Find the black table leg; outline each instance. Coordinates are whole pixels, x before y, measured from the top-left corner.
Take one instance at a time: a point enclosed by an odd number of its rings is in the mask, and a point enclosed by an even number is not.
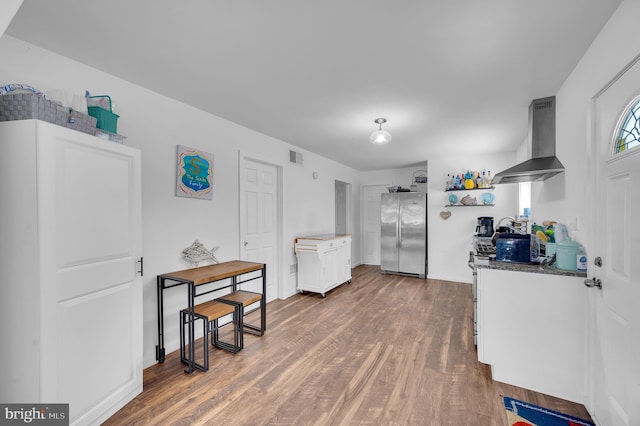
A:
[[[164,279],[157,276],[157,299],[158,321],[158,344],[156,347],[156,359],[162,364],[165,360],[164,334],[163,321],[163,293]]]
[[[189,287],[188,294],[188,310],[189,322],[188,326],[189,330],[189,353],[188,368],[184,371],[189,374],[194,371],[195,353],[195,347],[194,312],[195,286],[193,282],[189,282],[188,287]]]
[[[261,317],[262,333],[266,332],[266,297],[267,275],[267,266],[265,262],[262,269],[262,288],[261,309]]]

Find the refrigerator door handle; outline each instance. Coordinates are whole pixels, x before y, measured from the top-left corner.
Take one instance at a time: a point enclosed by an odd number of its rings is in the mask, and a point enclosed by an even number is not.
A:
[[[397,216],[396,227],[397,225],[396,234],[396,247],[401,249],[402,245],[402,207],[400,201],[398,204],[397,212]]]

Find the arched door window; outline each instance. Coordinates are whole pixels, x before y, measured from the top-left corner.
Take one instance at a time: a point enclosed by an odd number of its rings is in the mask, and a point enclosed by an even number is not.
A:
[[[625,110],[620,121],[615,133],[616,137],[615,139],[614,154],[618,154],[633,148],[640,146],[640,97],[637,97]]]

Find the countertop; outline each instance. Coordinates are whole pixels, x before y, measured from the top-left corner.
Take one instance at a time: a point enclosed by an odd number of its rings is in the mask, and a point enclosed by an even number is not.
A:
[[[521,272],[535,273],[553,275],[581,277],[587,278],[586,272],[569,271],[558,269],[553,266],[528,264],[508,262],[496,261],[491,260],[488,265],[477,264],[476,267],[481,268]]]
[[[297,237],[296,240],[306,239],[309,240],[330,240],[342,238],[347,237],[352,235],[350,234],[339,234],[331,233],[329,234],[325,234],[306,236]]]

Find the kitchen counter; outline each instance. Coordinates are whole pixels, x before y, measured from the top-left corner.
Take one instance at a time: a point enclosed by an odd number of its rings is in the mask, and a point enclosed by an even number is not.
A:
[[[342,238],[351,236],[349,235],[351,234],[341,234],[329,233],[327,234],[323,234],[307,236],[303,236],[296,238],[296,242],[298,240],[306,239],[304,240],[320,240],[324,241]]]
[[[494,380],[580,403],[584,403],[584,372],[586,368],[584,354],[587,347],[586,334],[587,297],[590,291],[584,286],[582,277],[539,273],[522,272],[523,268],[541,268],[533,265],[518,265],[518,271],[513,268],[517,264],[506,264],[511,270],[491,268],[491,265],[477,268],[477,285],[478,311],[477,316],[478,360],[491,366],[492,376]],[[504,262],[491,262],[500,265]],[[542,267],[557,272],[552,268]]]
[[[587,274],[584,272],[570,271],[558,269],[553,266],[517,263],[509,262],[495,261],[491,260],[488,265],[484,264],[475,264],[479,268],[509,271],[534,273],[552,275],[556,275],[574,277],[581,277],[586,278]]]

